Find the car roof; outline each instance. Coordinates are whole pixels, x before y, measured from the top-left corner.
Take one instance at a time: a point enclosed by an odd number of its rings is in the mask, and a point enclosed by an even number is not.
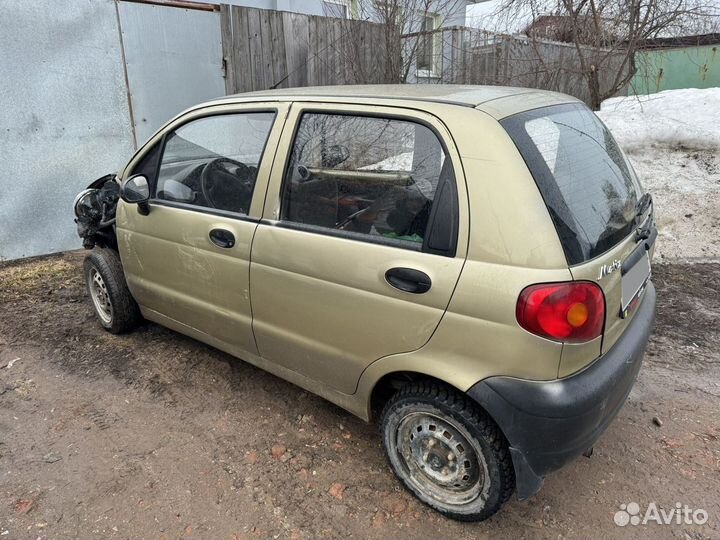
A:
[[[521,111],[543,106],[579,101],[568,95],[538,89],[502,86],[419,84],[389,84],[387,85],[359,85],[302,87],[257,91],[227,96],[212,103],[247,102],[264,100],[279,101],[328,101],[372,104],[387,100],[398,100],[415,102],[422,108],[423,103],[437,103],[476,108],[487,112],[498,119]]]

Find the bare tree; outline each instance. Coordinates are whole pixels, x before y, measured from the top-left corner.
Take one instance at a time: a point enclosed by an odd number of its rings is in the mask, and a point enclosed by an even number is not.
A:
[[[407,82],[413,73],[413,69],[429,72],[439,65],[439,57],[442,53],[442,43],[438,29],[456,20],[464,22],[466,0],[359,0],[356,18],[372,21],[382,24],[384,28],[382,43],[371,44],[376,48],[381,48],[387,51],[399,51],[399,54],[391,55],[385,65],[385,81],[390,82]]]
[[[598,110],[602,101],[616,94],[628,85],[638,71],[637,54],[647,40],[663,37],[672,37],[707,32],[717,25],[719,13],[716,4],[705,2],[710,0],[506,0],[501,9],[507,18],[531,15],[537,23],[541,14],[552,17],[540,26],[530,26],[527,32],[531,40],[547,38],[569,42],[573,44],[577,54],[577,69],[587,85],[590,97],[590,105]]]

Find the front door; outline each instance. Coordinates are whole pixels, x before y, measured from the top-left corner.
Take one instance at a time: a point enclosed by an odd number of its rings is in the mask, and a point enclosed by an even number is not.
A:
[[[253,327],[259,351],[264,358],[349,394],[354,392],[361,373],[370,364],[383,356],[415,350],[426,344],[445,312],[464,260],[467,232],[464,181],[452,141],[442,124],[431,115],[394,108],[320,104],[293,104],[273,168],[264,214],[253,243],[250,282],[253,307]]]
[[[150,212],[144,216],[136,206],[121,203],[118,210],[117,231],[121,258],[129,287],[148,318],[163,317],[201,333],[211,342],[227,344],[236,352],[257,352],[252,334],[249,289],[249,262],[251,243],[260,215],[274,152],[287,108],[276,103],[269,106],[254,104],[209,109],[179,120],[166,129],[161,139],[154,142],[137,164],[131,166],[125,176],[142,173],[149,177],[151,188]]]

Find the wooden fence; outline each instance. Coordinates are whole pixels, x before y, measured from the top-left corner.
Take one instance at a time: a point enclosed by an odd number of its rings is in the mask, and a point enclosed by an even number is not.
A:
[[[394,51],[383,46],[385,27],[377,23],[225,5],[221,5],[221,21],[223,52],[226,69],[226,90],[228,94],[274,88],[323,85],[393,82],[387,68],[389,55],[399,55],[399,43]]]
[[[435,58],[434,69],[418,72],[412,65],[406,82],[415,83],[504,85],[528,87],[558,91],[572,95],[590,104],[590,90],[580,67],[580,58],[574,45],[570,44],[499,34],[463,27],[449,27],[430,32],[408,34],[389,47],[385,25],[369,22],[225,5],[220,6],[226,90],[228,94],[275,88],[330,85],[389,83],[400,82],[401,74],[392,72],[397,68],[400,51],[416,50],[413,41],[432,33]],[[585,56],[602,68],[597,71],[601,91],[608,88],[622,66],[622,55],[609,50],[584,48]]]
[[[436,31],[435,69],[415,78],[412,82],[450,84],[508,85],[552,90],[572,95],[590,104],[590,93],[586,79],[582,72],[579,54],[574,44],[564,43],[499,34],[463,27],[452,27]],[[584,47],[584,57],[601,67],[597,72],[601,90],[612,87],[612,83],[622,67],[622,52]],[[626,95],[626,89],[621,89],[619,93]],[[405,37],[410,40],[416,36]]]

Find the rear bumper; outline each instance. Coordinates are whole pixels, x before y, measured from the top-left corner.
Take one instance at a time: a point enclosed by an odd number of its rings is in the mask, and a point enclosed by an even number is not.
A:
[[[582,372],[563,379],[542,382],[505,377],[492,377],[475,384],[467,393],[485,409],[499,425],[508,440],[515,468],[518,498],[523,500],[535,494],[542,485],[544,476],[560,468],[590,448],[618,413],[635,382],[654,321],[656,294],[653,284],[649,283],[637,312],[626,330],[610,350]]]

